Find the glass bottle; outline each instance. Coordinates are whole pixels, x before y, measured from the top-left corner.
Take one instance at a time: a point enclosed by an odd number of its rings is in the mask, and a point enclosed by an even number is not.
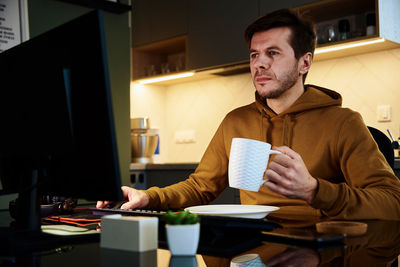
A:
[[[336,31],[334,25],[329,25],[328,28],[328,39],[327,37],[328,42],[333,42],[337,40],[337,36]]]
[[[339,20],[338,26],[339,30],[339,40],[345,40],[350,38],[350,25],[349,20],[345,19],[341,19],[343,20]]]

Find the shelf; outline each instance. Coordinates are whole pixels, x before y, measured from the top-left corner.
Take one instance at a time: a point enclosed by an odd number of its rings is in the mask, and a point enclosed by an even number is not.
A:
[[[187,43],[187,35],[179,36],[169,39],[140,46],[133,47],[132,56],[132,75],[133,79],[137,79],[164,74],[171,74],[181,72],[187,70],[187,55],[186,51]]]
[[[91,8],[102,9],[102,10],[114,13],[119,14],[130,11],[132,7],[129,5],[123,4],[118,2],[114,2],[106,0],[57,0],[55,1],[65,2],[69,3],[83,6]]]
[[[356,38],[332,44],[327,44],[321,45],[316,48],[313,61],[315,62],[318,61],[337,58],[357,55],[361,54],[374,52],[397,48],[399,48],[400,44],[390,41],[380,37],[370,37],[368,38],[365,37],[361,38]]]
[[[318,61],[379,51],[396,48],[400,47],[400,33],[396,30],[400,25],[398,18],[400,10],[400,3],[394,0],[354,0],[350,1],[346,0],[322,0],[310,4],[298,7],[298,11],[311,18],[316,24],[318,37],[322,44],[318,44],[315,52],[314,61]],[[342,19],[347,19],[350,24],[350,34],[354,37],[346,40],[330,42],[326,42],[327,38],[326,25],[334,26],[338,34],[338,21]],[[376,31],[375,35],[366,36],[366,15],[369,13],[375,13],[375,19]]]
[[[249,61],[241,61],[243,62],[238,62],[234,64],[230,64],[202,69],[193,70],[194,75],[192,76],[177,79],[167,80],[161,81],[153,84],[156,85],[167,86],[186,82],[190,82],[197,81],[219,77],[224,76],[234,75],[243,73],[250,72],[249,65]],[[133,80],[134,83],[139,83],[144,80],[148,78],[150,79],[167,77],[169,75],[154,75],[156,76],[146,77],[139,79]],[[179,73],[184,73],[183,71]]]

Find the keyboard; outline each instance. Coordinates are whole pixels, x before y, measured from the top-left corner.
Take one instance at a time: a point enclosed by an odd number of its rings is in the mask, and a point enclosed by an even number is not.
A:
[[[147,210],[142,210],[138,209],[132,210],[127,210],[112,208],[101,208],[103,209],[95,208],[90,208],[88,209],[92,211],[93,215],[99,215],[104,216],[102,215],[119,214],[129,216],[144,216],[161,217],[166,213],[165,211]]]
[[[270,231],[277,228],[281,228],[282,226],[275,222],[271,221],[266,218],[262,219],[241,218],[222,216],[200,215],[200,222],[202,226],[206,226],[228,228],[240,228],[250,230]],[[101,215],[99,216],[114,214],[119,214],[127,216],[151,216],[161,218],[167,211],[146,210],[142,209],[128,210],[124,210],[116,208],[105,208],[101,209],[95,208],[88,208],[92,211],[93,215]]]

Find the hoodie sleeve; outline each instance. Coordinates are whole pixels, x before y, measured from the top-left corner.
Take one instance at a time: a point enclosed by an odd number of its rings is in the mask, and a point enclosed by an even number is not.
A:
[[[339,219],[400,219],[400,183],[370,134],[361,117],[358,113],[353,113],[348,119],[344,121],[337,136],[336,153],[341,170],[345,178],[346,182],[335,184],[325,180],[317,178],[319,185],[317,194],[311,205],[315,208],[319,209],[327,216]]]
[[[226,152],[223,134],[223,122],[217,130],[205,152],[195,172],[189,176],[189,178],[184,181],[162,188],[154,187],[150,188],[145,191],[151,200],[147,208],[154,209],[160,209],[164,210],[171,209],[178,209],[190,206],[207,204],[216,198],[227,186],[228,157]]]

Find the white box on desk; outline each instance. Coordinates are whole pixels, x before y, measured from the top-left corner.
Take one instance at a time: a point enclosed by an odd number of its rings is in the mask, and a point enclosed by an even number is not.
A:
[[[158,247],[158,217],[132,216],[122,216],[119,214],[114,215],[107,215],[102,217],[101,222],[101,236],[100,247],[106,248],[140,252],[154,250]]]

